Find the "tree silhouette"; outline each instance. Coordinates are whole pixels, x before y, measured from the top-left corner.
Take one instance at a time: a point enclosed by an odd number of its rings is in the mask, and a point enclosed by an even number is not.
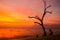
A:
[[[45,0],[43,0],[44,6],[44,12],[42,16],[42,18],[41,18],[37,16],[33,17],[29,16],[27,17],[32,18],[39,20],[41,22],[33,22],[36,23],[42,26],[42,28],[44,32],[44,36],[47,36],[46,31],[44,25],[43,20],[46,14],[49,13],[51,14],[52,12],[46,10],[51,7],[51,5],[47,6],[47,4]]]

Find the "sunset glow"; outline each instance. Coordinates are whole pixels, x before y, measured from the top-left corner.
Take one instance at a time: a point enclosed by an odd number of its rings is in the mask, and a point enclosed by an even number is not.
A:
[[[5,27],[11,27],[11,28],[17,27],[17,28],[20,28],[20,27],[32,27],[37,24],[34,24],[35,21],[39,21],[35,19],[30,19],[30,18],[28,18],[28,16],[39,16],[41,18],[42,17],[43,11],[44,10],[44,5],[43,3],[42,0],[0,0],[0,28],[2,27],[5,28]],[[53,0],[52,2],[51,0],[46,0],[48,5],[50,5],[51,3],[52,7],[50,9],[48,9],[49,11],[54,10],[52,11],[52,14],[47,13],[47,15],[45,16],[45,18],[44,18],[44,24],[48,24],[48,25],[50,24],[53,25],[53,24],[56,24],[59,25],[60,24],[60,11],[57,10],[60,10],[60,8],[59,5],[58,6],[56,6],[57,4],[60,4],[58,2],[57,3],[55,3],[55,1]],[[10,35],[12,36],[12,35],[15,35],[15,34],[21,34],[24,33],[23,31],[25,31],[25,30],[22,30],[21,33],[18,32],[16,32],[16,30],[11,32],[11,33],[10,30],[8,29],[8,31],[6,30],[5,31],[7,31],[7,32],[4,32],[4,30],[1,29],[0,30],[2,30],[2,31],[0,31],[1,33],[0,33],[0,37],[8,37],[9,36],[10,37]],[[29,32],[26,32],[29,33]],[[14,34],[14,33],[16,33]],[[56,5],[55,5],[56,4]],[[7,34],[8,33],[8,34]]]

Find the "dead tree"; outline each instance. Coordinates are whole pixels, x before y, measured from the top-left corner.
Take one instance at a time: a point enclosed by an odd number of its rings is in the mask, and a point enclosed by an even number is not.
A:
[[[46,10],[52,6],[50,4],[48,7],[46,1],[43,0],[44,6],[44,12],[42,16],[42,18],[41,18],[37,16],[33,17],[29,16],[27,17],[32,18],[39,20],[41,22],[33,22],[36,23],[42,26],[42,28],[44,32],[44,36],[47,36],[46,31],[44,25],[43,20],[46,14],[49,13],[51,14],[52,12]]]

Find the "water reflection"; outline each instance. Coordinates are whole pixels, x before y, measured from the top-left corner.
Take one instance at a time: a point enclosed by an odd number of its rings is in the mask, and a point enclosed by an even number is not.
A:
[[[30,40],[30,39],[33,40],[35,37],[37,33],[40,36],[43,35],[43,30],[42,29],[7,29],[5,28],[5,29],[2,28],[2,29],[0,29],[0,40]],[[59,31],[55,29],[55,33],[57,33]],[[48,30],[48,29],[47,30]],[[48,32],[48,31],[47,31]],[[59,32],[60,32],[60,31]]]

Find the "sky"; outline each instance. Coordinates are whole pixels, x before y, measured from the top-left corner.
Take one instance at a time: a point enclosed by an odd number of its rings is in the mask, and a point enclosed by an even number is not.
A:
[[[38,20],[33,19],[29,19],[28,16],[39,16],[41,18],[43,13],[44,7],[43,1],[41,0],[0,0],[0,26],[7,27],[5,26],[11,27],[12,25],[12,27],[16,26],[23,27],[28,27],[29,25],[29,27],[34,25],[34,22]],[[55,24],[59,25],[60,23],[60,0],[44,0],[47,2],[47,6],[50,5],[52,5],[52,7],[47,10],[51,11],[52,9],[52,14],[47,13],[44,19],[44,24]]]

